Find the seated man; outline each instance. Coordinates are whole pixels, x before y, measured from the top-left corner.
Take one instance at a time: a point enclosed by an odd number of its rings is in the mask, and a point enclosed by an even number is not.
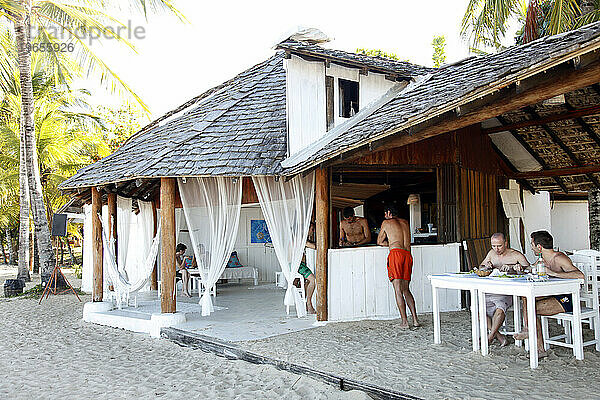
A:
[[[355,216],[353,207],[346,207],[343,211],[343,218],[340,224],[340,233],[339,246],[344,247],[359,246],[371,242],[371,233],[366,218]]]
[[[494,233],[491,237],[491,249],[483,261],[481,262],[480,269],[491,269],[496,268],[507,273],[512,270],[515,272],[522,272],[524,267],[529,266],[529,262],[521,252],[507,247],[504,233]],[[486,312],[490,329],[488,336],[488,343],[492,343],[494,339],[497,339],[502,347],[506,346],[507,340],[505,336],[499,333],[499,329],[502,325],[505,319],[507,309],[512,305],[512,296],[493,294],[486,294]]]
[[[182,280],[183,289],[182,287],[182,293],[188,297],[192,297],[189,292],[189,288],[190,274],[187,269],[192,268],[193,260],[189,257],[185,257],[185,253],[187,249],[186,245],[180,242],[176,247],[176,251],[175,255],[176,259],[176,277],[180,277]]]
[[[570,258],[563,253],[553,249],[553,237],[546,231],[536,231],[531,234],[531,246],[536,256],[542,256],[546,269],[547,275],[551,277],[569,279],[584,279],[584,275],[578,268],[574,266]],[[537,342],[539,357],[543,357],[547,355],[544,348],[539,315],[549,316],[564,312],[572,312],[573,306],[571,295],[564,294],[546,297],[538,297],[535,304],[537,317]],[[523,331],[514,335],[515,339],[521,340],[527,339],[529,335],[527,324],[527,319],[525,319],[525,327]],[[524,315],[527,315],[527,305],[524,301]]]
[[[312,299],[314,291],[316,287],[316,280],[315,276],[312,272],[308,267],[306,263],[306,257],[303,255],[303,259],[297,272],[305,278],[305,290],[307,305],[307,312],[310,314],[316,314],[316,310],[314,308],[312,304]],[[316,249],[315,238],[315,224],[311,222],[308,234],[306,245],[307,248]]]

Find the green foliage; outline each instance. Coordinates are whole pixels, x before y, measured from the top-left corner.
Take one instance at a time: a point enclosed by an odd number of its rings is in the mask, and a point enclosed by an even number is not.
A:
[[[142,126],[149,122],[146,115],[143,110],[138,107],[134,104],[124,103],[120,107],[112,108],[100,106],[95,109],[96,113],[101,117],[104,129],[103,138],[111,153],[115,151],[132,135],[141,129]]]
[[[398,61],[411,62],[407,59],[405,59],[401,60],[398,56],[397,54],[389,52],[384,51],[380,49],[357,48],[355,52],[359,54],[361,54],[373,57],[378,57],[387,58],[393,60]]]
[[[81,279],[82,277],[82,265],[80,264],[75,264],[74,266],[73,264],[74,274],[77,279]]]
[[[544,36],[565,32],[596,21],[600,21],[600,1],[595,0],[590,8],[582,12],[579,0],[470,0],[462,22],[461,34],[470,42],[471,47],[478,49],[492,48],[498,51],[502,48],[501,42],[505,37],[510,24],[517,20],[523,25],[517,34],[516,43],[526,43]]]
[[[433,52],[432,59],[434,67],[438,68],[445,63],[446,59],[445,51],[446,41],[445,36],[434,36],[432,43],[433,48]]]

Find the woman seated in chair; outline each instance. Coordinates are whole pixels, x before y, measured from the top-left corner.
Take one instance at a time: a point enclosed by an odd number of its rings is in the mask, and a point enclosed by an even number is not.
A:
[[[182,281],[182,293],[188,297],[192,297],[189,291],[190,274],[188,270],[189,268],[193,268],[193,264],[196,262],[190,257],[185,255],[187,248],[186,244],[180,243],[176,247],[176,251],[175,255],[176,259],[176,277],[179,277]]]

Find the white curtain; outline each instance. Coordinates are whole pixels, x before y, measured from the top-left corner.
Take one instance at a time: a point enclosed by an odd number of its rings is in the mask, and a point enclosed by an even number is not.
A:
[[[286,182],[283,178],[277,180],[273,177],[253,177],[254,184],[269,231],[270,236],[282,271],[288,283],[283,305],[295,306],[298,317],[306,316],[306,310],[298,292],[293,285],[294,277],[298,270],[301,261],[307,238],[314,201],[314,192],[315,180],[314,172],[304,177],[297,175]]]
[[[126,274],[126,265],[129,246],[129,241],[131,224],[132,214],[132,199],[119,196],[117,196],[117,244],[118,242],[117,251],[117,263],[120,274]]]
[[[138,200],[139,213],[136,215],[132,215],[128,249],[127,261],[125,265],[125,271],[128,278],[129,282],[137,282],[142,279],[146,278],[145,260],[150,253],[153,240],[153,233],[154,223],[152,211],[152,203]],[[151,288],[147,283],[141,290],[148,290]]]
[[[234,246],[240,218],[242,187],[241,178],[227,177],[201,177],[199,178],[188,178],[185,184],[182,179],[178,179],[178,184],[188,230],[205,290],[200,301],[203,316],[209,315],[214,310],[210,296],[210,289],[216,282],[223,272]]]

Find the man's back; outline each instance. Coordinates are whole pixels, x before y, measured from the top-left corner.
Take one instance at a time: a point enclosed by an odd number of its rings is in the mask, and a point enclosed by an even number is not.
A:
[[[397,217],[392,217],[394,218],[387,219],[383,222],[382,227],[387,237],[388,245],[390,249],[402,249],[410,251],[410,230],[408,221]]]

